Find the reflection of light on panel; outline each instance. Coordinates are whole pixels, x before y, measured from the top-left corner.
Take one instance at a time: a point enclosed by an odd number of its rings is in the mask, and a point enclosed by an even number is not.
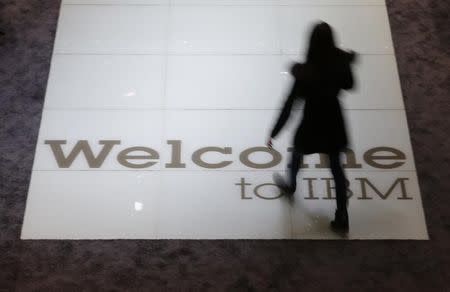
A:
[[[77,108],[86,109],[94,108],[105,109],[134,108],[138,109],[147,108],[161,108],[163,104],[164,92],[164,57],[155,55],[55,55],[52,60],[52,68],[47,89],[45,104],[45,108],[58,109],[73,109]]]
[[[134,209],[137,211],[142,211],[143,209],[143,204],[139,202],[135,202],[134,205]]]

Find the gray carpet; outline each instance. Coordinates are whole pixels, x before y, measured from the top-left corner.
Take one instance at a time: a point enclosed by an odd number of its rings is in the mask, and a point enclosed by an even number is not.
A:
[[[450,267],[450,154],[450,118],[449,88],[450,84],[450,2],[446,0],[388,0],[389,13],[423,200],[431,241],[241,241],[20,241],[19,239],[44,97],[60,1],[54,0],[0,0],[0,29],[6,33],[0,40],[0,291],[208,291],[449,291]]]

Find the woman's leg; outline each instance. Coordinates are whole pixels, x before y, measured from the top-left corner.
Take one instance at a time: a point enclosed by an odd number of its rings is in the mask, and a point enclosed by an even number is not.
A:
[[[349,229],[349,222],[347,210],[347,203],[348,199],[347,194],[347,188],[345,175],[340,162],[340,156],[338,152],[336,153],[332,153],[329,155],[330,165],[331,170],[334,178],[335,184],[337,207],[335,214],[335,219],[331,223],[331,227],[334,231],[347,233]]]
[[[293,192],[294,191],[296,190],[297,182],[297,175],[299,171],[300,166],[302,163],[303,157],[303,153],[299,150],[294,148],[292,152],[290,168],[289,175],[289,185]]]
[[[334,178],[336,194],[337,208],[338,211],[346,211],[348,198],[347,195],[347,186],[346,179],[340,160],[340,155],[338,151],[337,153],[333,153],[329,154],[330,166]]]

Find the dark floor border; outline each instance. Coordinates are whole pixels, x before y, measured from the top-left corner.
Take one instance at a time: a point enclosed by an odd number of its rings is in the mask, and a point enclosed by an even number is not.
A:
[[[167,290],[256,291],[299,291],[382,291],[444,291],[448,289],[450,249],[449,235],[450,231],[450,139],[448,134],[450,109],[449,96],[450,41],[449,4],[444,0],[391,0],[387,2],[396,53],[424,206],[431,240],[427,241],[354,241],[350,242],[320,241],[167,241],[116,240],[112,241],[20,241],[19,238],[48,75],[60,0],[3,0],[0,4],[0,29],[7,34],[0,37],[0,274],[0,291],[163,291]]]

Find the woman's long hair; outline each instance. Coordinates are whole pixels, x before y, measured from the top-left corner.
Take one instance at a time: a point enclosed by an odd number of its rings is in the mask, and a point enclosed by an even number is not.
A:
[[[334,62],[337,56],[338,49],[336,48],[332,28],[326,22],[316,24],[311,34],[308,53],[307,54],[307,63],[310,64],[317,65],[321,67],[329,64]]]

